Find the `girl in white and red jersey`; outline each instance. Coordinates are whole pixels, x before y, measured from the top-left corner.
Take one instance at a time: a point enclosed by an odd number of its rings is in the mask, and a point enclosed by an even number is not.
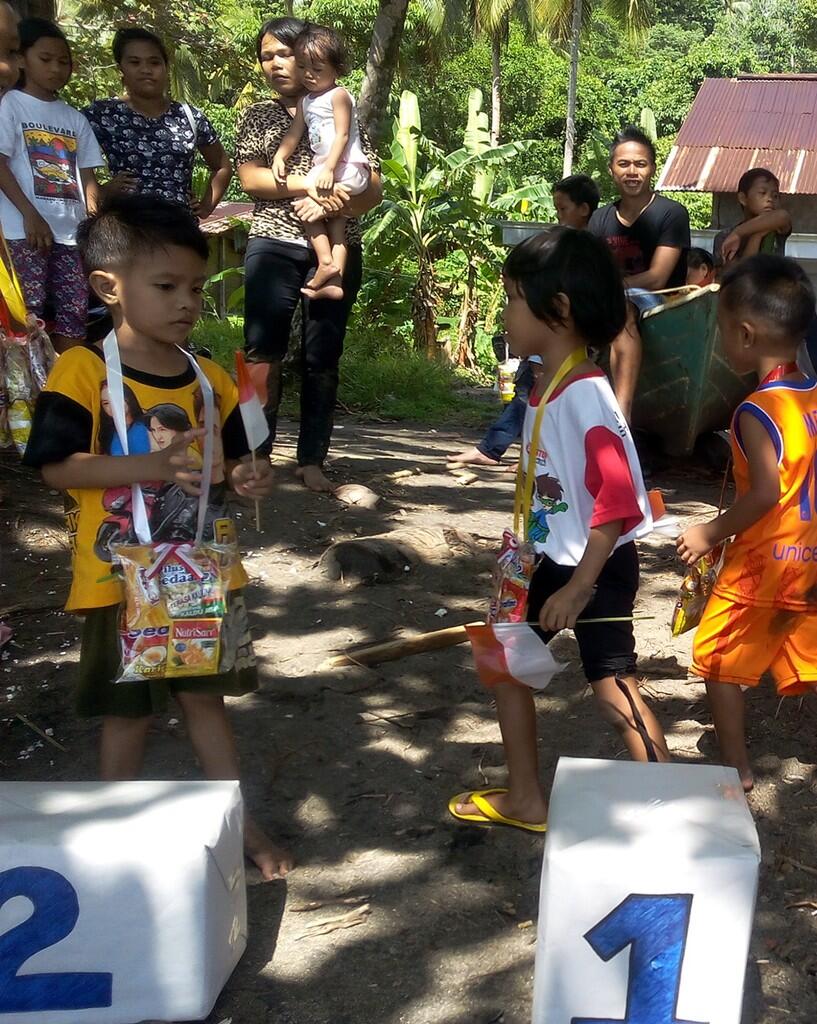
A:
[[[547,644],[561,629],[574,629],[585,674],[604,717],[617,729],[633,760],[669,760],[663,731],[638,691],[632,616],[640,576],[635,541],[653,528],[649,504],[632,436],[607,379],[587,355],[587,346],[605,349],[625,325],[626,309],[621,277],[604,243],[586,232],[558,226],[521,243],[509,254],[502,272],[507,296],[505,327],[513,351],[521,356],[541,355],[544,371],[530,399],[523,434],[523,457],[536,445],[536,487],[525,534],[540,558],[529,591],[528,622],[537,623]],[[448,805],[454,817],[471,822],[506,824],[541,833],[546,829],[547,799],[539,777],[534,702],[528,686],[500,682],[494,690],[508,768],[508,788],[463,793]],[[625,619],[584,624],[581,619]],[[536,417],[544,395],[546,408]]]

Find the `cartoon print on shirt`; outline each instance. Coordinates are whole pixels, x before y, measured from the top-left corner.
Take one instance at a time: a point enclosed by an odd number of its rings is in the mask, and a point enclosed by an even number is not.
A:
[[[199,498],[186,493],[176,482],[146,481],[140,484],[153,540],[171,543],[190,541],[196,534]],[[143,412],[132,389],[123,385],[130,454],[142,454],[164,450],[181,435],[192,428],[190,416],[180,405],[173,403],[156,404]],[[102,496],[106,517],[100,525],[94,548],[97,557],[104,562],[112,561],[111,544],[139,544],[133,524],[132,489],[128,486],[105,489]],[[211,499],[205,519],[205,536],[210,536],[215,523],[229,518],[225,516],[226,488],[220,418],[216,414]],[[116,436],[107,384],[101,386],[100,428],[96,447],[102,454],[124,455]],[[203,425],[203,399],[199,387],[194,396],[194,410],[199,424]],[[196,441],[188,448],[188,453],[200,466],[202,457],[201,442]],[[217,411],[220,403],[214,395]]]
[[[33,177],[35,196],[39,198],[80,201],[81,195],[77,180],[77,139],[68,136],[38,129],[30,128],[22,130]]]
[[[548,520],[551,515],[568,511],[569,505],[562,500],[563,490],[560,480],[547,474],[543,474],[536,477],[536,491],[539,501],[539,508],[534,507],[531,511],[528,523],[528,540],[533,543],[545,543],[550,532]]]

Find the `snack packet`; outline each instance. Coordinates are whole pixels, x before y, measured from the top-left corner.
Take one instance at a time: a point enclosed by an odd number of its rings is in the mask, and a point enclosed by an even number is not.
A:
[[[671,624],[672,636],[678,636],[698,626],[701,620],[704,609],[714,586],[723,561],[725,546],[719,544],[715,549],[700,558],[695,564],[688,568],[681,584],[678,598],[672,615]]]
[[[11,402],[6,411],[6,426],[13,445],[21,456],[25,453],[32,427],[32,416],[29,403],[21,399]]]
[[[152,545],[117,545],[111,550],[122,571],[125,598],[120,629],[123,669],[117,681],[214,674],[220,671],[222,622],[227,610],[227,581],[236,557],[235,548],[214,544],[171,543]]]
[[[39,393],[45,386],[48,377],[56,361],[56,354],[50,339],[44,328],[43,322],[30,317],[29,324],[31,328],[27,346],[32,388],[32,397],[36,398]]]
[[[495,570],[495,591],[490,605],[488,623],[507,622],[524,622],[526,618],[528,592],[535,565],[535,552],[531,545],[519,539],[511,530],[506,529],[503,533],[501,548],[497,557],[497,566]]]

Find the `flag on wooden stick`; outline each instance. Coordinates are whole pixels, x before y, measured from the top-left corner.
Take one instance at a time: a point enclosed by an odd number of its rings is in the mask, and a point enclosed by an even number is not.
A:
[[[532,626],[522,623],[496,623],[488,625],[466,626],[471,645],[476,668],[481,682],[488,687],[503,683],[517,683],[536,689],[545,689],[554,675],[567,666],[555,660],[549,647],[535,631]]]
[[[270,430],[263,409],[242,352],[238,350],[235,354],[236,377],[239,395],[239,408],[246,435],[249,448],[254,451],[259,448],[269,438]]]
[[[236,377],[239,396],[239,408],[248,444],[252,454],[252,468],[256,471],[256,450],[270,437],[270,430],[262,406],[242,352],[238,349],[235,354]],[[260,531],[261,527],[260,516],[260,503],[256,498],[255,503],[256,528]]]

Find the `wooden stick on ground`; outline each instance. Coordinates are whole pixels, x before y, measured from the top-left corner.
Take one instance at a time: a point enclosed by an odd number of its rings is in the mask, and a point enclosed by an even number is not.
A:
[[[356,664],[366,666],[399,659],[411,655],[442,649],[464,643],[468,640],[465,624],[403,638],[358,649],[348,654],[341,654],[330,657],[322,664],[321,669],[342,667]],[[484,621],[466,624],[472,626],[484,625]]]
[[[26,716],[18,712],[15,716],[19,721],[52,746],[63,752],[67,752],[67,748],[50,736]]]

